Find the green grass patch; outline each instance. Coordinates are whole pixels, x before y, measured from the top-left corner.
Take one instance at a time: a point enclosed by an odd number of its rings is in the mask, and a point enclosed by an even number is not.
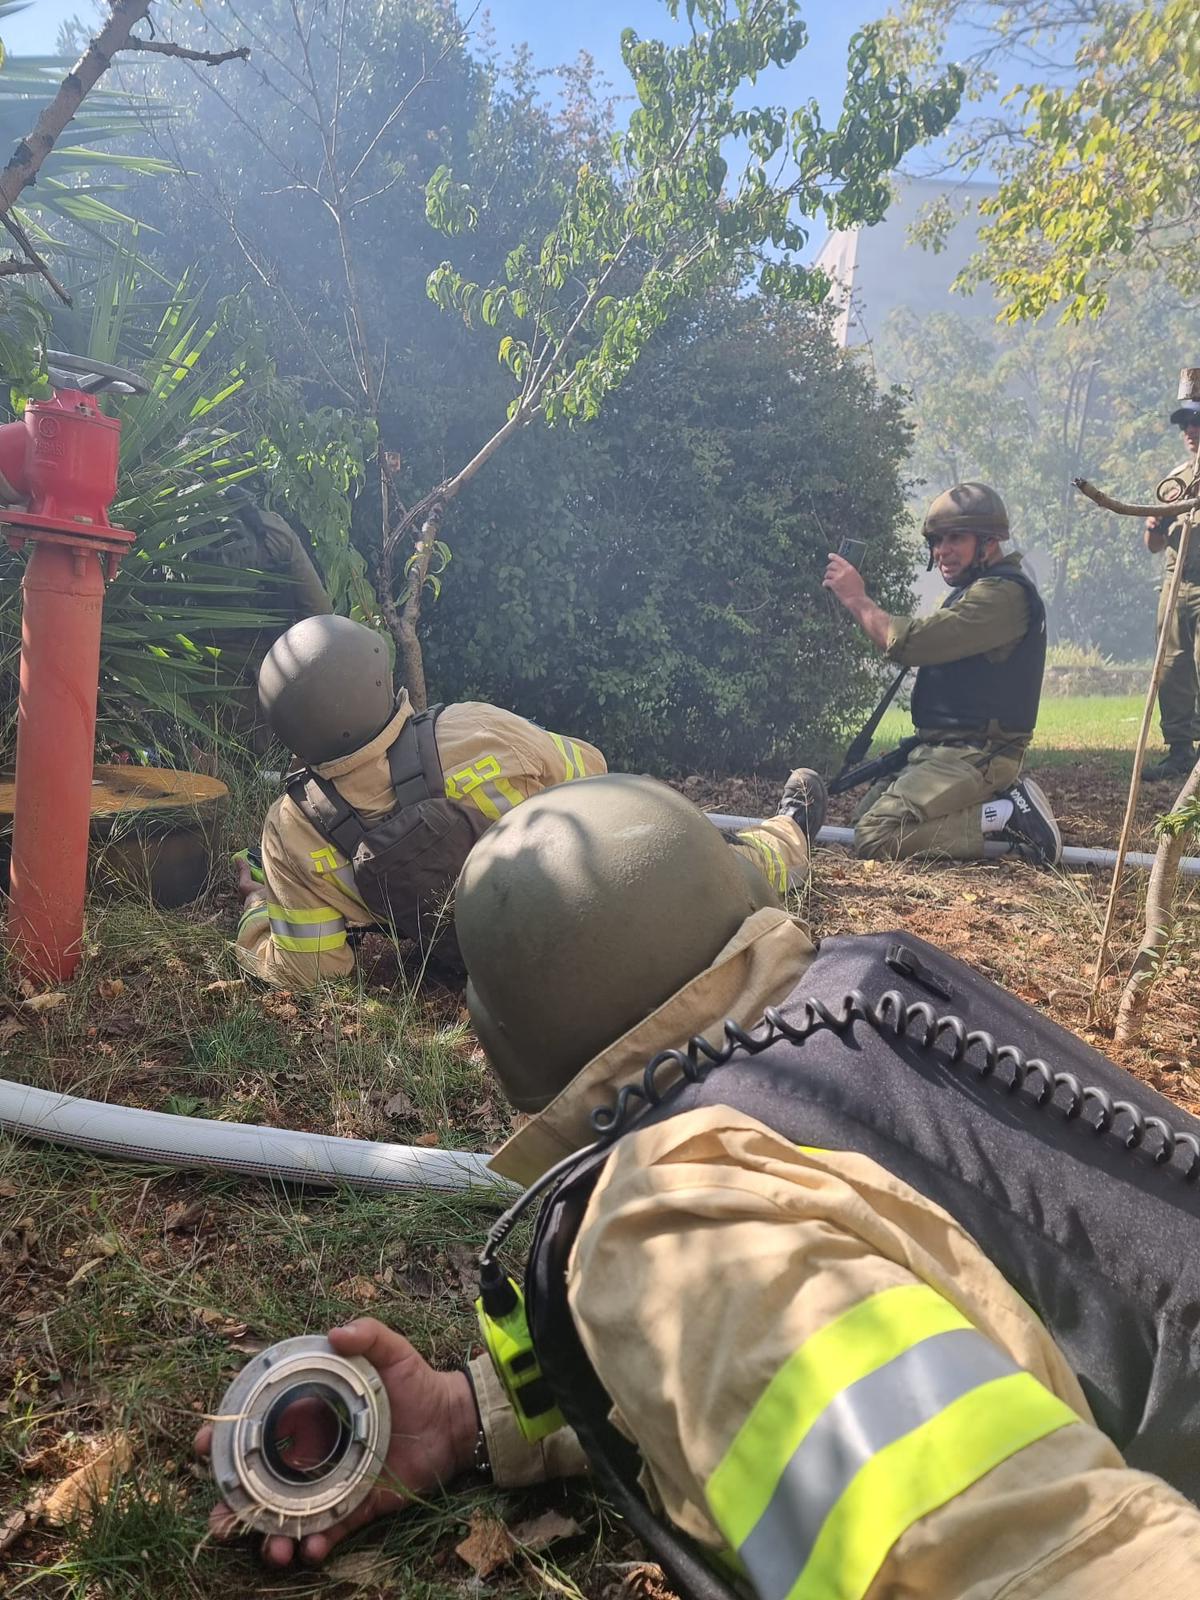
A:
[[[1083,757],[1110,758],[1115,762],[1134,749],[1144,703],[1143,696],[1082,696],[1044,697],[1041,703],[1038,725],[1030,755],[1031,764],[1038,766],[1068,765]],[[913,732],[909,711],[892,709],[883,717],[877,736],[875,751],[890,748]],[[1156,721],[1150,744],[1153,750],[1160,745]]]

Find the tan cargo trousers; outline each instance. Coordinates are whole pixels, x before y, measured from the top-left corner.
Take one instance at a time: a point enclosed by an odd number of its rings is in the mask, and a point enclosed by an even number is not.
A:
[[[1166,616],[1167,581],[1160,592],[1157,621],[1159,631],[1166,624],[1167,634],[1158,699],[1163,740],[1169,745],[1190,743],[1200,739],[1200,683],[1200,583],[1181,581],[1177,602],[1170,615]]]
[[[808,842],[800,827],[789,817],[776,816],[765,819],[759,826],[727,837],[730,846],[758,869],[783,901],[788,893],[800,890],[807,881],[810,869]]]
[[[980,745],[921,744],[910,752],[906,766],[894,779],[874,785],[855,812],[855,854],[864,859],[897,859],[926,854],[973,861],[982,857],[984,837],[980,817],[981,805],[1015,783],[1021,770],[1023,751],[1007,743]]]

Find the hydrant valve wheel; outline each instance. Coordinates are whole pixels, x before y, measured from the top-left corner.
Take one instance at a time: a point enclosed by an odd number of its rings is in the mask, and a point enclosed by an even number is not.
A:
[[[212,1472],[225,1501],[245,1525],[263,1533],[300,1537],[323,1531],[348,1515],[370,1492],[382,1468],[390,1437],[390,1408],[378,1372],[364,1359],[339,1356],[323,1336],[302,1336],[281,1341],[254,1358],[235,1379],[223,1397],[212,1437]]]

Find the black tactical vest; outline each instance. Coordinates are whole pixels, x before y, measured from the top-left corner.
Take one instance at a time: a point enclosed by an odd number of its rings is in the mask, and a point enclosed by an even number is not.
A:
[[[448,900],[469,851],[489,823],[483,813],[455,804],[445,797],[443,775],[435,737],[435,723],[443,708],[439,705],[411,716],[388,751],[389,772],[395,795],[394,809],[385,817],[369,823],[345,799],[331,781],[306,768],[287,777],[287,795],[312,825],[350,861],[356,892],[381,924],[400,936],[417,941],[444,966],[462,969]]]
[[[911,711],[915,728],[981,734],[993,723],[1011,733],[1031,733],[1036,725],[1045,665],[1046,641],[1045,607],[1033,580],[1020,569],[996,565],[981,574],[981,579],[1002,579],[1018,583],[1025,590],[1030,606],[1028,630],[1003,663],[991,663],[983,653],[951,662],[918,668],[912,694]],[[954,607],[972,589],[973,583],[951,591],[942,608]]]
[[[621,1091],[612,1136],[699,1107],[721,1104],[752,1115],[797,1144],[863,1153],[951,1214],[1038,1315],[1076,1373],[1098,1424],[1134,1466],[1157,1474],[1196,1502],[1200,1497],[1200,1124],[1077,1039],[961,962],[905,932],[828,940],[788,1000],[750,1034],[726,1023],[728,1045],[718,1053],[703,1044],[663,1055],[638,1087]],[[604,1481],[628,1499],[636,1490],[637,1452],[606,1420],[610,1404],[576,1336],[565,1297],[566,1264],[587,1202],[612,1148],[608,1137],[570,1166],[542,1207],[527,1268],[526,1291],[530,1327],[541,1368]],[[662,1529],[667,1562],[680,1545],[677,1532]]]

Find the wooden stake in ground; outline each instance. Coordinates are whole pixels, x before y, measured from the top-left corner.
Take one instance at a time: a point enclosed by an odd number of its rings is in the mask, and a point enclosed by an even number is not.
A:
[[[1151,988],[1161,964],[1161,959],[1174,924],[1173,903],[1180,862],[1190,830],[1182,826],[1161,835],[1147,890],[1146,919],[1143,940],[1119,1003],[1114,1037],[1117,1044],[1134,1044],[1140,1036]],[[1173,802],[1172,812],[1179,812],[1200,793],[1200,764],[1199,760]]]
[[[1166,619],[1174,612],[1200,500],[1190,493],[1176,505],[1185,507],[1179,544],[1163,611],[1164,623],[1159,635],[1134,756],[1133,770],[1099,946],[1095,963],[1089,1005],[1089,1022],[1094,1020],[1113,927],[1120,884],[1142,780],[1142,767],[1161,676],[1167,636]],[[1097,503],[1122,515],[1144,516],[1148,514],[1170,515],[1174,508],[1169,502],[1150,508],[1123,503],[1102,495],[1084,480],[1076,479],[1075,486]]]

